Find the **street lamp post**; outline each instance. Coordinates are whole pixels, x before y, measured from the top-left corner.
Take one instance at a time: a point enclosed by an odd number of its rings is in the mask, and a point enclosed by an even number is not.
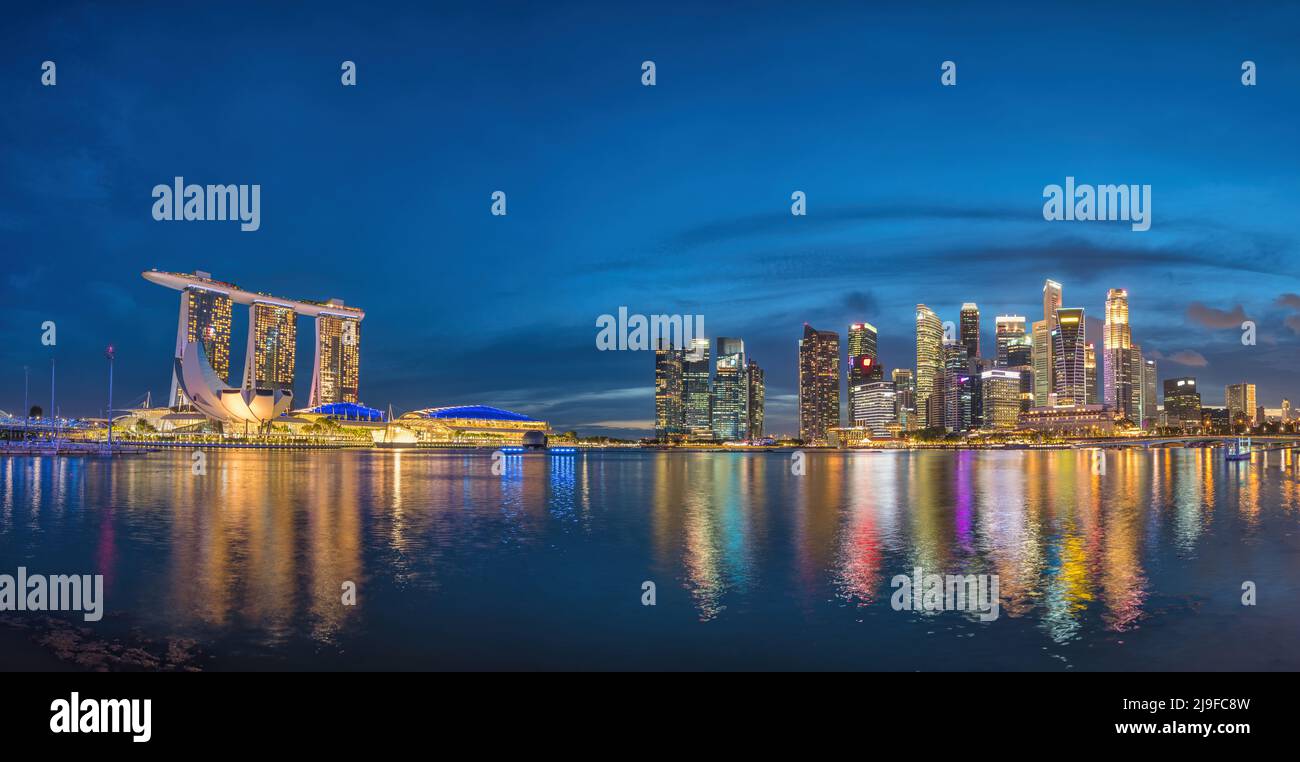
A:
[[[115,354],[114,346],[110,344],[106,350],[106,355],[109,365],[107,422],[108,436],[108,444],[109,454],[112,455],[112,413],[113,369]]]

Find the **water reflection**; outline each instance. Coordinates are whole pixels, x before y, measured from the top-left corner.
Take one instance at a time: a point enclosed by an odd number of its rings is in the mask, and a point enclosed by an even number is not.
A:
[[[929,574],[998,574],[1002,626],[1036,649],[1118,638],[1167,613],[1149,602],[1213,597],[1230,549],[1246,542],[1262,548],[1293,535],[1300,501],[1300,465],[1291,453],[1274,453],[1269,462],[1227,464],[1211,450],[1072,451],[808,453],[804,476],[792,473],[788,454],[622,452],[557,455],[399,451],[307,453],[210,452],[206,474],[193,474],[188,453],[164,453],[119,461],[0,458],[0,562],[106,576],[106,594],[134,625],[215,641],[231,637],[254,653],[277,653],[307,642],[313,647],[404,642],[414,649],[444,630],[508,637],[514,631],[497,621],[525,589],[547,605],[525,609],[537,637],[563,641],[574,626],[626,618],[611,602],[647,578],[680,592],[693,623],[753,623],[748,631],[782,632],[794,642],[838,632],[837,609],[859,624],[871,612],[874,637],[901,637],[914,627],[933,628],[936,617],[890,610],[891,579],[919,567]],[[1271,552],[1250,570],[1291,580],[1300,569],[1293,554]],[[345,581],[388,607],[342,606]],[[683,629],[672,636],[689,641],[702,631]]]

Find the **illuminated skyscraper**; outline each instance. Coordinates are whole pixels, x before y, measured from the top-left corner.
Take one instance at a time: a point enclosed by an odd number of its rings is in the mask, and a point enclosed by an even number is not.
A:
[[[889,426],[896,421],[896,390],[892,381],[867,381],[863,390],[864,412],[861,423],[855,424],[866,427],[870,432],[872,437],[886,437],[890,435]]]
[[[989,429],[1012,429],[1016,428],[1021,410],[1021,381],[1019,372],[1005,369],[991,369],[983,372],[981,380],[982,406],[983,415],[982,428]]]
[[[260,301],[255,301],[249,308],[250,317],[243,386],[247,390],[275,390],[292,391],[295,371],[297,314],[292,306]]]
[[[967,354],[966,345],[962,343],[944,345],[943,404],[944,412],[942,426],[951,431],[967,431],[972,428],[974,411],[973,396],[975,392],[972,363]]]
[[[997,366],[1002,367],[1009,367],[1008,354],[1007,348],[1009,344],[1024,339],[1026,335],[1026,322],[1024,316],[1010,315],[1002,315],[995,318],[995,338],[997,353]]]
[[[1042,294],[1043,312],[1044,316],[1042,321],[1036,321],[1033,325],[1033,329],[1035,402],[1035,406],[1048,406],[1050,395],[1057,391],[1056,370],[1057,365],[1054,359],[1053,335],[1057,326],[1057,310],[1062,304],[1062,285],[1050,279],[1045,281]]]
[[[659,337],[659,345],[655,351],[655,366],[656,438],[658,442],[668,442],[681,437],[684,427],[683,362],[685,350],[672,348],[671,339],[666,337]]]
[[[748,424],[747,402],[748,390],[745,375],[747,366],[743,339],[718,336],[715,343],[715,369],[712,393],[712,428],[715,439],[722,441],[737,441],[745,438]]]
[[[181,358],[187,344],[191,342],[201,345],[211,367],[221,381],[228,383],[230,376],[230,350],[232,318],[232,301],[230,295],[224,291],[191,285],[183,288],[181,292],[179,322],[175,358]],[[169,400],[172,407],[187,407],[188,403],[173,370],[172,386]],[[211,277],[206,273],[197,271],[196,276],[200,278]]]
[[[913,372],[909,369],[895,368],[891,375],[896,392],[895,403],[895,420],[899,423],[901,431],[910,431],[919,428],[916,415],[915,388]]]
[[[810,444],[826,444],[829,440],[829,429],[839,427],[840,420],[839,337],[834,331],[817,331],[805,323],[803,337],[799,342],[799,422],[800,438]]]
[[[191,387],[196,383],[218,389],[213,380],[228,388],[230,376],[231,304],[250,305],[250,320],[242,386],[228,391],[249,397],[292,401],[293,378],[296,368],[296,328],[298,315],[316,318],[316,345],[310,396],[310,405],[359,401],[360,322],[366,313],[339,300],[315,301],[285,299],[242,289],[230,282],[214,280],[207,272],[181,273],[148,270],[141,274],[148,281],[181,291],[181,306],[170,401],[174,405],[189,405],[174,372],[184,366],[186,346],[195,343],[216,379],[194,380]],[[232,411],[224,402],[216,407],[209,406],[203,411],[213,417],[216,410]]]
[[[937,315],[923,303],[916,306],[916,357],[915,400],[916,412],[924,427],[943,427],[943,412],[942,379],[944,371],[943,338],[943,326]],[[938,393],[932,403],[931,398]]]
[[[962,305],[960,312],[959,341],[965,346],[967,358],[973,361],[981,357],[980,350],[980,312],[978,306],[974,303],[967,302]]]
[[[685,433],[691,438],[697,440],[712,439],[712,426],[710,380],[710,341],[703,337],[694,337],[683,359],[684,411],[684,419]]]
[[[1034,356],[1032,339],[1026,336],[1019,339],[1009,341],[1007,347],[1006,369],[1019,373],[1021,410],[1026,411],[1035,406],[1034,372],[1033,361]]]
[[[1141,348],[1137,343],[1132,343],[1129,353],[1130,369],[1130,384],[1129,417],[1136,425],[1141,426],[1143,414],[1143,358]]]
[[[1041,407],[1049,405],[1052,392],[1052,379],[1054,375],[1050,345],[1053,337],[1049,328],[1051,321],[1047,320],[1040,320],[1032,323],[1032,362],[1034,390],[1034,406]]]
[[[1084,366],[1086,337],[1083,308],[1058,308],[1056,312],[1056,327],[1053,331],[1053,359],[1055,364],[1056,404],[1081,406],[1086,403],[1085,373]]]
[[[1157,370],[1156,361],[1152,359],[1143,359],[1142,389],[1142,426],[1149,429],[1154,427],[1158,414],[1157,385]]]
[[[1246,383],[1227,385],[1225,389],[1225,403],[1228,410],[1229,423],[1234,426],[1253,426],[1256,422],[1256,388],[1254,384]]]
[[[1123,289],[1109,289],[1105,304],[1104,351],[1104,382],[1103,403],[1117,415],[1133,419],[1140,417],[1139,412],[1133,409],[1134,390],[1132,344],[1129,322],[1129,308],[1127,292]]]
[[[1097,368],[1095,346],[1093,342],[1088,342],[1085,346],[1085,358],[1084,362],[1085,382],[1085,390],[1086,404],[1097,404]]]
[[[866,401],[864,395],[865,385],[870,381],[883,379],[883,371],[877,359],[877,331],[870,323],[854,323],[849,327],[848,340],[848,383],[850,415],[854,425],[860,425],[866,410]]]
[[[311,406],[341,402],[359,402],[359,348],[360,340],[359,319],[347,314],[338,314],[322,311],[316,318],[316,350],[310,399]]]
[[[748,421],[746,438],[750,440],[761,439],[764,435],[765,403],[765,388],[764,371],[753,359],[749,359],[746,370],[747,398],[747,409]]]
[[[1170,427],[1195,430],[1201,426],[1202,405],[1195,378],[1185,377],[1164,380],[1164,405],[1166,422]]]

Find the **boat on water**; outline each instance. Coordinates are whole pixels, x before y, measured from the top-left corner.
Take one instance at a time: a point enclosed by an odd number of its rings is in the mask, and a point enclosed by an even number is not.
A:
[[[1252,456],[1250,438],[1245,437],[1243,438],[1238,438],[1236,442],[1228,445],[1225,455],[1227,461],[1250,461]]]

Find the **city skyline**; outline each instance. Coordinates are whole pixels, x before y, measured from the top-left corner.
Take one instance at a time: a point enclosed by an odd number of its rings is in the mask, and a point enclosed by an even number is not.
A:
[[[368,308],[363,403],[408,410],[438,401],[493,404],[589,433],[636,437],[653,433],[653,392],[645,382],[646,354],[595,350],[591,320],[624,304],[636,312],[702,314],[719,335],[744,337],[748,354],[764,361],[767,431],[797,430],[793,336],[803,322],[839,332],[862,320],[876,326],[884,370],[908,366],[917,302],[956,322],[963,302],[979,304],[984,348],[997,314],[1043,319],[1034,288],[1044,274],[1064,282],[1066,306],[1085,306],[1089,339],[1104,356],[1099,327],[1107,288],[1126,288],[1144,354],[1158,361],[1159,380],[1195,375],[1212,405],[1228,384],[1250,381],[1266,405],[1300,397],[1294,362],[1300,349],[1300,249],[1291,208],[1300,162],[1290,131],[1298,107],[1288,86],[1300,73],[1287,33],[1300,15],[1296,8],[1267,8],[1250,17],[1208,4],[1194,15],[1217,30],[1191,58],[1180,51],[1193,22],[1158,19],[1153,9],[1114,6],[1134,23],[1120,26],[1080,9],[1050,9],[1051,33],[1007,9],[945,9],[940,19],[912,9],[755,9],[724,31],[682,11],[642,18],[615,9],[574,32],[575,7],[500,20],[500,51],[467,49],[476,22],[405,8],[379,19],[372,40],[357,40],[344,13],[305,33],[285,8],[258,9],[259,18],[281,29],[284,47],[247,62],[216,54],[205,38],[239,38],[245,25],[214,10],[163,25],[143,10],[78,8],[2,32],[0,80],[19,118],[4,121],[0,230],[13,262],[0,285],[6,343],[0,351],[0,409],[19,408],[27,365],[36,401],[52,353],[59,366],[59,407],[90,416],[103,409],[102,347],[115,345],[118,402],[166,398],[174,330],[137,272],[153,267],[184,273],[217,261],[221,277],[280,293],[334,294]],[[198,182],[261,183],[261,228],[152,221],[150,188],[179,175]],[[1155,213],[1148,233],[1121,224],[1046,222],[1041,190],[1064,178],[1151,184]],[[1114,51],[1091,66],[1066,71],[1037,64],[1069,48]],[[59,87],[41,89],[37,63],[59,59]],[[93,29],[134,28],[140,45],[121,46]],[[338,62],[358,61],[358,88],[339,88]],[[1260,64],[1259,87],[1241,87],[1240,62],[1248,57]],[[656,88],[641,88],[639,65],[649,57],[660,63]],[[960,67],[957,87],[938,85],[939,63],[952,58]],[[418,29],[438,29],[429,44],[392,46]],[[509,216],[490,215],[490,193],[509,193]],[[58,324],[57,347],[39,344],[44,321]],[[1239,342],[1245,318],[1259,326],[1256,346]],[[790,196],[807,193],[807,216],[790,216]],[[296,357],[306,360],[313,332],[301,330]],[[236,341],[229,367],[244,368],[246,348]],[[507,102],[482,102],[484,91],[518,93]],[[295,398],[311,394],[299,362]],[[242,337],[249,316],[235,313],[232,331]],[[140,46],[173,63],[161,70]],[[880,97],[897,105],[882,118]]]

